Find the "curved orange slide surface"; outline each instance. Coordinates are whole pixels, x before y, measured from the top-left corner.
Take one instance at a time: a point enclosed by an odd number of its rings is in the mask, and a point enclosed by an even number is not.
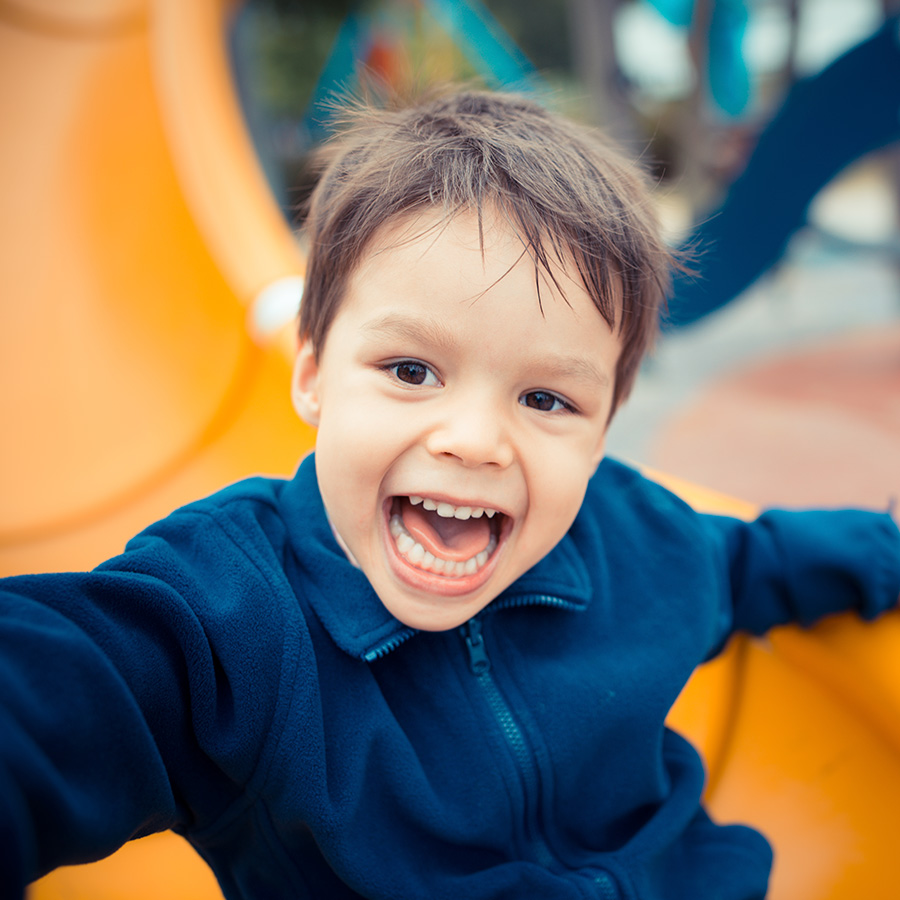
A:
[[[290,473],[313,439],[290,409],[288,359],[272,336],[246,326],[259,311],[257,299],[274,284],[290,287],[303,271],[302,259],[266,187],[233,97],[224,41],[229,9],[213,0],[90,0],[0,0],[0,180],[0,282],[3,286],[0,415],[5,434],[0,451],[0,572],[86,567],[117,551],[132,533],[180,504],[253,472]]]
[[[0,573],[89,567],[117,551],[136,530],[180,504],[254,472],[289,474],[314,439],[289,408],[289,360],[276,300],[298,293],[303,261],[266,187],[237,105],[225,48],[232,5],[224,0],[0,0],[0,182],[0,283],[3,287],[0,408],[5,438],[0,445]],[[771,896],[777,900],[879,900],[896,896],[895,842],[900,815],[900,616],[889,615],[873,627],[842,616],[807,633],[783,628],[762,641],[735,640],[722,657],[698,671],[670,717],[702,750],[710,772],[706,799],[716,820],[750,822],[765,831],[777,849]],[[209,871],[182,839],[167,833],[133,842],[105,861],[55,871],[31,887],[30,900],[202,900],[221,896]],[[753,512],[740,502],[661,477],[699,508],[741,515]]]

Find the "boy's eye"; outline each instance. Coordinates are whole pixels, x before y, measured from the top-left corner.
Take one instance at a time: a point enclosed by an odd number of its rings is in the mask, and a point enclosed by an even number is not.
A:
[[[397,379],[407,384],[430,386],[440,384],[433,371],[425,364],[412,360],[404,360],[389,365],[385,368],[394,374]]]
[[[553,393],[538,390],[526,393],[520,397],[520,403],[525,406],[544,412],[555,412],[561,410],[574,411],[572,406]]]

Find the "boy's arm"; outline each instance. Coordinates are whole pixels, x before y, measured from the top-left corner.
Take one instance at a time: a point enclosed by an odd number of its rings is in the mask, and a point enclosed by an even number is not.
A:
[[[70,577],[14,579],[0,597],[0,873],[9,897],[20,896],[25,884],[59,864],[85,861],[107,855],[131,837],[172,826],[178,821],[175,799],[152,731],[123,675],[77,614],[35,601],[44,592],[62,592],[76,605],[90,605],[90,588]]]
[[[133,541],[125,554],[89,573],[15,577],[0,583],[0,880],[17,897],[27,883],[55,866],[102,857],[133,837],[169,828],[186,832],[209,825],[233,803],[255,771],[265,736],[272,733],[277,681],[285,658],[285,629],[280,617],[285,602],[263,566],[248,563],[247,551],[204,516],[180,514]]]
[[[116,591],[108,576],[72,575],[11,578],[0,596],[0,870],[11,896],[18,896],[24,884],[58,865],[103,857],[132,837],[173,826],[180,819],[158,741],[130,681],[142,668],[146,679],[158,678],[161,691],[173,677],[153,664],[156,653],[139,625],[129,625],[131,593],[123,582]],[[179,698],[171,696],[171,714],[176,721],[181,714]],[[135,658],[132,666],[121,666],[122,655]]]
[[[897,605],[900,595],[900,533],[890,515],[856,510],[827,511],[769,511],[750,523],[724,516],[703,516],[725,568],[731,599],[730,608],[723,610],[722,644],[731,632],[739,630],[760,634],[777,625],[792,622],[808,625],[829,614],[853,609],[868,620]]]

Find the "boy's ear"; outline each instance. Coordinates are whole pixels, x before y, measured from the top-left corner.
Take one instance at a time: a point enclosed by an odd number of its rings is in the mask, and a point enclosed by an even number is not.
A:
[[[299,416],[310,426],[317,427],[319,423],[320,411],[319,382],[319,367],[311,341],[307,339],[302,342],[294,366],[291,393],[293,405]]]

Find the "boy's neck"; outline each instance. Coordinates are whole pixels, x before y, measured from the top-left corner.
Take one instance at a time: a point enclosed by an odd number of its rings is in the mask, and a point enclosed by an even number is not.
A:
[[[333,534],[337,543],[346,556],[348,560],[355,568],[359,569],[360,566],[345,542],[335,527],[332,522],[326,511],[326,517]]]

